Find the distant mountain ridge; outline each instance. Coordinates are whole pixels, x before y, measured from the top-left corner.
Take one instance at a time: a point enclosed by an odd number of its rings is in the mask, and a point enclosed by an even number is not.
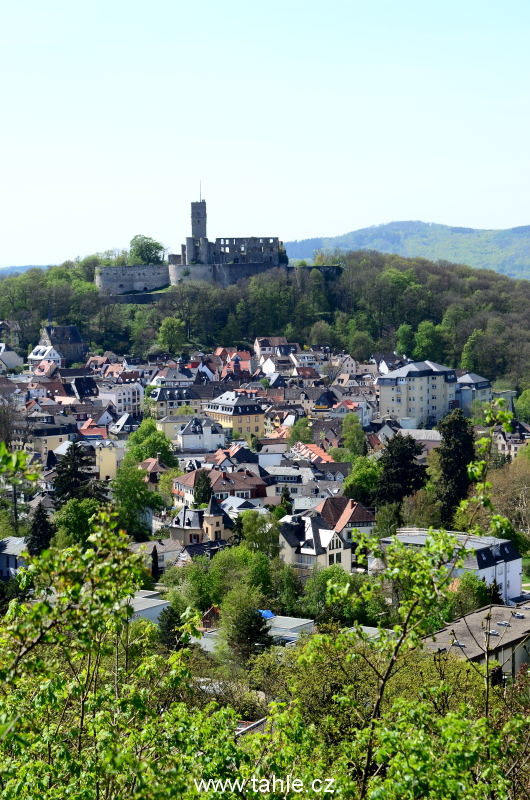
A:
[[[0,278],[16,273],[21,273],[33,268],[47,269],[47,265],[25,265],[23,266],[12,266],[0,267]]]
[[[410,257],[423,257],[433,261],[442,260],[488,269],[517,278],[530,279],[530,225],[501,230],[488,230],[413,221],[399,221],[361,229],[336,237],[314,238],[284,243],[289,258],[300,259],[312,258],[315,250],[333,248],[348,250],[368,249]]]

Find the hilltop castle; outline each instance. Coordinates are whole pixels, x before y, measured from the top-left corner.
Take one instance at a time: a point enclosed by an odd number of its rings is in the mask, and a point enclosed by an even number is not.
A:
[[[145,292],[191,281],[202,281],[221,284],[224,288],[242,279],[289,262],[281,243],[277,237],[219,238],[210,242],[206,236],[207,223],[206,200],[191,203],[191,235],[181,247],[181,254],[168,254],[168,264],[100,267],[96,270],[96,286],[111,294],[124,294],[132,291]]]

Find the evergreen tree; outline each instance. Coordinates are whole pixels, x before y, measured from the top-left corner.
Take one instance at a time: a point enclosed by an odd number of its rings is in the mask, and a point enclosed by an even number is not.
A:
[[[426,478],[426,471],[423,465],[418,464],[417,459],[423,452],[423,446],[415,441],[411,436],[404,436],[398,433],[386,442],[385,449],[379,461],[381,472],[379,477],[377,493],[379,503],[389,504],[394,503],[401,503],[404,497],[412,494],[424,485]]]
[[[81,445],[77,442],[72,442],[63,458],[56,465],[56,477],[54,482],[55,490],[55,502],[57,506],[61,506],[69,500],[73,498],[80,500],[91,497],[103,503],[107,500],[106,491],[102,483],[92,478],[89,468],[88,460]]]
[[[212,496],[212,488],[210,478],[207,471],[202,468],[198,473],[195,485],[194,498],[195,505],[198,507],[202,504],[209,503]]]
[[[434,483],[436,495],[440,502],[441,516],[443,525],[450,525],[459,502],[466,497],[471,482],[467,470],[468,465],[473,461],[475,456],[473,431],[471,422],[465,418],[460,409],[455,409],[440,422],[437,427],[442,436],[442,442],[436,450],[437,458],[437,473]]]
[[[177,649],[177,630],[180,625],[180,616],[176,610],[170,605],[162,610],[159,615],[158,622],[158,637],[161,644],[169,650],[173,650]]]
[[[151,564],[151,575],[154,582],[158,582],[160,575],[160,571],[158,563],[158,554],[156,544],[153,548],[151,556],[152,563]]]
[[[26,547],[30,555],[37,556],[44,550],[49,548],[51,539],[54,533],[54,529],[49,520],[46,512],[41,503],[39,503],[34,514],[31,524],[29,532],[26,538]]]
[[[272,645],[273,641],[269,633],[269,629],[266,621],[258,610],[262,598],[258,590],[252,586],[241,583],[225,595],[221,608],[221,631],[223,639],[237,658],[245,662],[253,655]]]

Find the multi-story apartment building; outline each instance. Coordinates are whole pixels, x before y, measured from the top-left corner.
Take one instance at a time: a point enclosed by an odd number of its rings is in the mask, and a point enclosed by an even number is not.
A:
[[[434,425],[448,414],[451,410],[459,405],[457,376],[455,370],[429,361],[413,362],[377,378],[380,397],[380,416],[395,414],[398,418],[407,420],[406,427],[417,428],[426,424]]]
[[[226,429],[243,435],[252,434],[258,437],[264,436],[264,420],[265,414],[262,407],[255,400],[244,395],[239,395],[234,392],[226,392],[211,400],[206,406],[205,411],[206,415],[217,421]]]

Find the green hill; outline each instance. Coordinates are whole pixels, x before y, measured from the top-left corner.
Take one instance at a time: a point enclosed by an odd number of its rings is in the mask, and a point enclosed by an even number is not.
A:
[[[485,230],[461,227],[455,227],[418,221],[403,221],[373,226],[335,237],[309,239],[285,243],[289,258],[311,258],[316,249],[339,248],[343,250],[368,249],[410,257],[424,257],[434,261],[441,260],[494,270],[513,277],[530,279],[530,225],[503,230]]]

